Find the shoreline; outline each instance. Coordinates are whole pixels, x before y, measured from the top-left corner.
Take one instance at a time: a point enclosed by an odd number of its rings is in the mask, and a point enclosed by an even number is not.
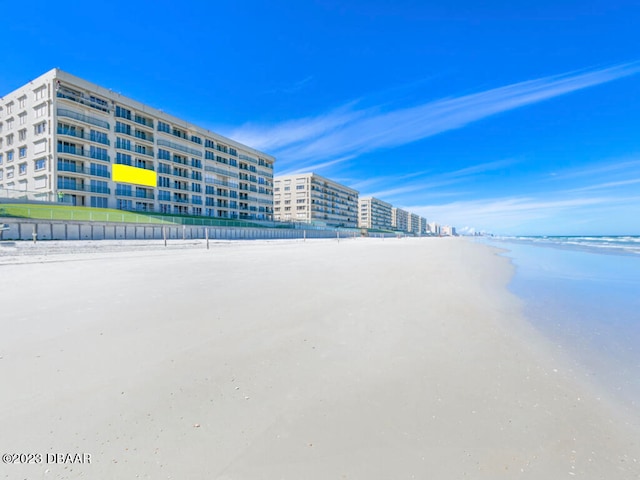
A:
[[[11,394],[1,399],[0,428],[8,434],[0,443],[2,450],[92,454],[92,465],[75,465],[72,471],[49,465],[53,473],[76,476],[162,478],[458,478],[555,478],[574,475],[584,478],[629,478],[640,473],[638,435],[604,400],[599,400],[524,318],[521,301],[506,289],[516,268],[494,248],[459,239],[423,238],[238,242],[206,248],[50,255],[29,263],[1,265],[0,291],[6,292],[0,347],[2,381]],[[11,476],[42,476],[43,465],[2,465],[0,473]]]
[[[635,348],[640,331],[635,326],[640,318],[637,314],[638,301],[633,298],[633,287],[640,279],[635,270],[640,264],[628,253],[548,245],[490,242],[488,245],[505,250],[504,256],[514,264],[515,274],[508,290],[523,300],[523,313],[530,323],[539,333],[582,377],[585,385],[591,386],[598,395],[606,397],[615,408],[624,410],[628,421],[640,429],[640,412],[637,401],[640,386],[636,374],[640,359]]]

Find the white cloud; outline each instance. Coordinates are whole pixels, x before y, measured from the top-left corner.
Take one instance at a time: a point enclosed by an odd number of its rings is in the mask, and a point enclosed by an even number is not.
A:
[[[638,73],[640,69],[638,62],[587,71],[566,73],[518,83],[468,95],[441,99],[408,108],[386,110],[381,107],[357,109],[357,101],[317,116],[287,121],[273,126],[246,125],[235,131],[228,133],[230,137],[271,153],[277,157],[281,166],[288,168],[299,162],[330,162],[336,159],[349,159],[371,151],[407,144],[451,130],[461,128],[471,123],[493,115]]]

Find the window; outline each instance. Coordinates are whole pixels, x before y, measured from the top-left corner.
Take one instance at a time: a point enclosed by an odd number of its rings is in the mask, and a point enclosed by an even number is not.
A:
[[[205,148],[211,148],[211,149],[215,148],[214,142],[212,140],[206,139],[205,140]]]
[[[4,154],[0,153],[0,165],[4,164],[3,163],[3,155]]]
[[[100,143],[107,145],[109,144],[108,137],[109,136],[105,133],[93,130],[91,130],[90,133],[90,140],[95,142]]]
[[[299,190],[303,190],[305,187],[305,185],[296,185],[296,189]]]
[[[18,114],[19,120],[19,124],[22,125],[26,124],[27,115],[25,112]]]
[[[25,146],[19,148],[19,158],[23,158],[26,157],[27,153],[27,147]]]
[[[6,106],[7,114],[11,114],[13,110],[13,106],[14,104],[13,102],[9,102]]]
[[[12,134],[8,134],[6,138],[6,142],[7,146],[9,146],[13,144],[14,135]]]
[[[162,149],[158,149],[158,159],[169,160],[171,160],[171,155],[169,151]]]
[[[45,153],[47,149],[47,140],[43,140],[38,142],[34,143],[34,154],[36,154]]]
[[[132,210],[132,202],[133,201],[129,200],[118,199],[117,202],[117,208],[120,209],[128,210]]]
[[[46,102],[35,107],[34,106],[35,116],[37,119],[46,115],[47,108],[46,110]]]
[[[14,119],[12,118],[8,118],[6,122],[7,126],[7,130],[9,130],[13,129]]]
[[[161,187],[169,188],[170,186],[170,179],[167,177],[158,176],[158,186]]]
[[[37,171],[42,170],[46,168],[46,159],[44,158],[40,158],[42,159],[36,159],[34,163],[34,170]]]
[[[124,149],[127,150],[131,150],[131,144],[130,140],[117,137],[116,140],[116,148]]]
[[[126,134],[131,135],[131,126],[127,124],[117,121],[116,120],[115,131],[119,133],[124,133]]]
[[[46,90],[46,85],[34,90],[35,101],[44,99]]]
[[[109,160],[108,154],[106,149],[97,147],[93,146],[90,146],[90,157],[95,159],[104,160]]]
[[[3,180],[3,170],[0,169],[0,180]]]
[[[108,208],[108,203],[107,205],[108,199],[105,197],[91,197],[90,204],[91,202],[91,207],[100,208]]]
[[[177,128],[173,128],[172,130],[172,134],[180,138],[187,139],[187,135],[185,131],[182,130]]]
[[[108,170],[106,165],[91,163],[90,166],[90,174],[93,175],[108,178],[109,176]]]
[[[14,152],[12,151],[8,151],[7,154],[7,161],[10,162],[14,160]]]
[[[131,111],[125,108],[118,106],[116,106],[116,110],[115,115],[117,117],[123,118],[131,120]]]
[[[132,189],[131,185],[129,185],[117,184],[116,191],[116,195],[128,196],[132,196]]]
[[[21,96],[18,100],[19,104],[19,108],[25,108],[26,100],[27,99],[26,94],[25,96]]]
[[[168,124],[164,122],[160,121],[158,121],[158,131],[169,133],[171,133],[171,126]]]
[[[91,192],[108,194],[109,192],[108,184],[106,181],[94,180],[92,179],[90,182],[90,188]]]
[[[118,152],[116,154],[116,163],[119,164],[127,165],[131,166],[132,162],[131,155],[125,154]]]
[[[23,163],[19,165],[19,174],[22,175],[23,175],[27,173],[27,164],[25,163]]]
[[[27,130],[25,129],[23,129],[19,131],[18,134],[19,141],[24,141],[26,138]]]
[[[190,141],[198,144],[202,144],[202,141],[200,137],[193,135],[190,137]]]

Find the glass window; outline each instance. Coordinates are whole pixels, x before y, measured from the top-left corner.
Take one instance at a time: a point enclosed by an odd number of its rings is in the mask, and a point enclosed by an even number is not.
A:
[[[26,157],[27,153],[27,147],[20,147],[19,150],[19,158],[23,158]]]
[[[27,170],[27,164],[25,163],[23,163],[19,165],[19,174],[21,175],[26,174]]]
[[[37,171],[41,170],[46,168],[46,159],[42,158],[40,159],[36,159],[34,163],[35,163],[34,169]]]

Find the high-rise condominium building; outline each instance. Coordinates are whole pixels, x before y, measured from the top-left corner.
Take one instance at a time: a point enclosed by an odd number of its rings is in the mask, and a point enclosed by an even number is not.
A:
[[[392,227],[397,231],[408,232],[409,212],[399,208],[393,207],[392,210]]]
[[[409,213],[408,218],[407,231],[411,233],[418,234],[420,233],[420,219],[419,215],[413,213]]]
[[[422,235],[426,234],[428,231],[428,226],[427,219],[423,217],[420,217],[419,220],[419,234]]]
[[[225,218],[272,219],[274,157],[59,70],[53,69],[0,99],[0,190],[6,195],[17,190],[75,205],[178,214],[200,215]]]
[[[378,229],[392,229],[392,205],[374,197],[359,198],[359,228]]]
[[[358,191],[313,173],[299,174],[275,177],[274,184],[274,220],[314,223],[337,227],[358,227]]]

